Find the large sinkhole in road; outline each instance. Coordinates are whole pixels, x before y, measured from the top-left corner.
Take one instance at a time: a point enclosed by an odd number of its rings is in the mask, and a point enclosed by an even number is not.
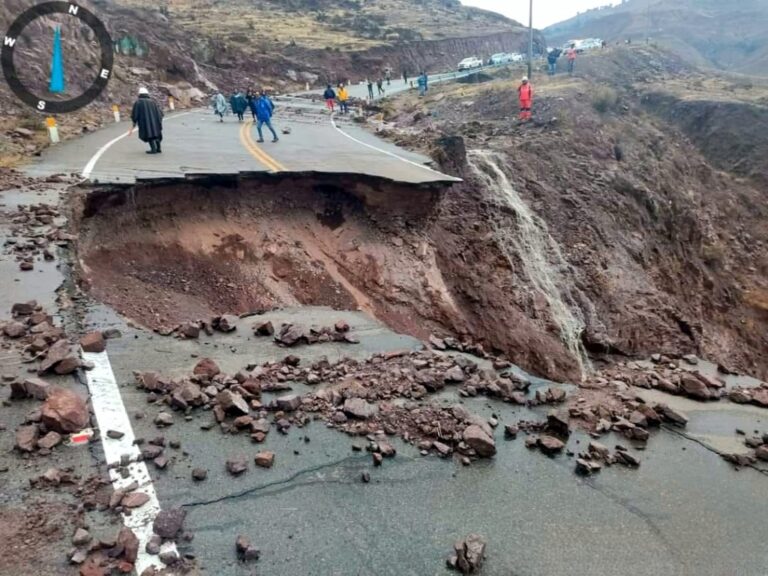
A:
[[[315,175],[261,176],[246,180],[215,177],[197,181],[141,183],[131,187],[81,190],[75,219],[78,235],[78,273],[82,287],[135,323],[163,332],[184,321],[203,319],[222,313],[257,313],[277,308],[307,305],[365,311],[394,329],[424,338],[451,314],[453,305],[427,232],[442,188],[438,185],[416,186],[357,176]]]

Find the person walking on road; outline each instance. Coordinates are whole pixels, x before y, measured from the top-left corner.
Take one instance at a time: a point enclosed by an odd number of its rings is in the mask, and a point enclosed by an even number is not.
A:
[[[227,111],[227,103],[225,98],[221,92],[217,92],[213,99],[213,105],[214,113],[220,117],[220,122],[223,122],[223,118]]]
[[[408,74],[406,69],[403,69],[403,76],[404,84],[408,85]]]
[[[428,89],[428,77],[426,72],[422,71],[418,78],[418,83],[419,93],[420,97],[424,97]]]
[[[561,53],[561,51],[554,47],[549,53],[547,57],[548,64],[549,68],[548,69],[548,74],[553,77],[556,73],[557,61]]]
[[[258,99],[258,95],[253,88],[248,88],[246,95],[246,100],[247,108],[251,111],[253,120],[255,123],[256,119],[255,108],[255,103]]]
[[[577,56],[577,52],[574,44],[573,43],[567,51],[568,71],[571,76],[574,71],[575,63]]]
[[[368,97],[370,101],[374,101],[373,83],[370,79],[366,79],[367,88],[368,92]]]
[[[161,153],[163,111],[155,100],[150,97],[148,90],[144,87],[140,87],[138,98],[133,106],[131,115],[132,127],[129,131],[129,135],[138,127],[138,135],[140,140],[149,144],[150,148],[147,154],[157,154]]]
[[[391,76],[392,70],[389,68],[388,67],[385,71],[385,78],[387,83],[387,87],[391,85]]]
[[[248,104],[246,99],[242,92],[238,91],[231,96],[230,101],[230,105],[234,114],[236,114],[240,123],[244,120],[244,114],[248,106]]]
[[[329,111],[332,113],[334,112],[335,102],[337,96],[329,83],[323,95],[326,102],[326,105]]]
[[[531,118],[531,113],[533,94],[533,89],[527,76],[523,76],[521,85],[518,88],[519,101],[520,105],[520,115],[519,117],[521,122],[528,122]]]
[[[385,94],[385,91],[383,87],[383,78],[379,77],[376,83],[377,87],[378,95],[381,96]]]
[[[338,89],[336,94],[339,103],[339,107],[342,114],[347,114],[349,111],[348,104],[349,94],[347,90],[343,84],[339,84]]]
[[[260,96],[256,101],[255,107],[255,111],[257,119],[257,130],[259,138],[256,142],[260,143],[264,143],[262,128],[265,124],[271,132],[273,136],[272,142],[275,143],[279,141],[278,136],[271,122],[271,118],[274,112],[274,105],[272,101],[269,97],[266,90],[262,90]]]

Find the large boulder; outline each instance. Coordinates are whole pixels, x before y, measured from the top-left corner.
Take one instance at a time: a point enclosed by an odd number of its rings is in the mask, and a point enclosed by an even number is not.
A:
[[[42,407],[42,421],[48,429],[63,433],[73,433],[88,427],[90,418],[86,402],[73,391],[62,388],[54,388],[48,396]]]
[[[463,435],[463,439],[480,457],[492,457],[496,452],[495,442],[492,436],[487,433],[482,427],[476,424],[472,424],[465,429]]]
[[[212,378],[220,373],[220,369],[216,362],[209,358],[203,358],[196,364],[193,370],[193,375],[205,377],[209,379]]]
[[[377,410],[376,406],[361,398],[349,398],[344,402],[343,409],[345,414],[351,417],[359,419],[367,419],[374,415]]]
[[[713,393],[705,383],[699,378],[692,374],[684,374],[680,380],[680,389],[684,395],[697,400],[708,400],[713,397]]]

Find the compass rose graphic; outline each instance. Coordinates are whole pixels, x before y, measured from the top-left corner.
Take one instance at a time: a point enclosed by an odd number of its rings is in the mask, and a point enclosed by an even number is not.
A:
[[[4,77],[12,91],[21,101],[41,112],[52,114],[73,112],[87,105],[99,96],[108,83],[111,76],[114,58],[112,41],[104,24],[90,11],[72,1],[51,1],[32,6],[16,18],[3,38],[1,61]],[[38,18],[57,14],[72,17],[92,30],[100,50],[100,61],[91,84],[84,92],[69,99],[50,98],[48,96],[67,95],[67,82],[65,74],[65,55],[62,45],[62,26],[55,26],[53,36],[53,43],[51,52],[49,76],[41,85],[47,86],[48,94],[44,96],[37,93],[41,88],[31,89],[23,83],[17,71],[14,57],[19,39],[27,26]]]

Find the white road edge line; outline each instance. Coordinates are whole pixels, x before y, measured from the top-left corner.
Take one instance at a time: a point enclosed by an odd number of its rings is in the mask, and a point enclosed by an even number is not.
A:
[[[135,437],[129,417],[125,407],[106,351],[99,353],[81,353],[85,361],[93,363],[94,369],[85,372],[91,399],[92,408],[97,420],[106,462],[114,489],[123,488],[135,482],[139,484],[139,490],[149,496],[149,501],[137,509],[133,509],[131,515],[123,515],[124,525],[134,531],[139,541],[139,547],[135,570],[138,575],[151,566],[161,569],[165,568],[158,556],[152,556],[146,552],[145,547],[153,533],[153,522],[160,510],[160,504],[146,464],[140,460],[140,450],[134,443]],[[128,466],[129,474],[124,479],[116,467],[124,454],[132,460]],[[109,429],[125,433],[119,440],[106,437]],[[165,543],[162,550],[177,550],[174,543]]]
[[[129,132],[125,132],[103,145],[90,159],[81,172],[81,176],[86,179],[89,179],[97,163],[106,151],[117,142],[128,136]],[[170,116],[166,120],[174,119],[192,113],[191,112],[184,112]]]
[[[364,142],[354,137],[340,129],[335,122],[334,115],[333,113],[331,116],[331,124],[340,134],[361,145],[402,161],[422,169],[429,171],[442,177],[445,177],[446,175],[425,165],[409,160],[389,151],[385,150]]]

